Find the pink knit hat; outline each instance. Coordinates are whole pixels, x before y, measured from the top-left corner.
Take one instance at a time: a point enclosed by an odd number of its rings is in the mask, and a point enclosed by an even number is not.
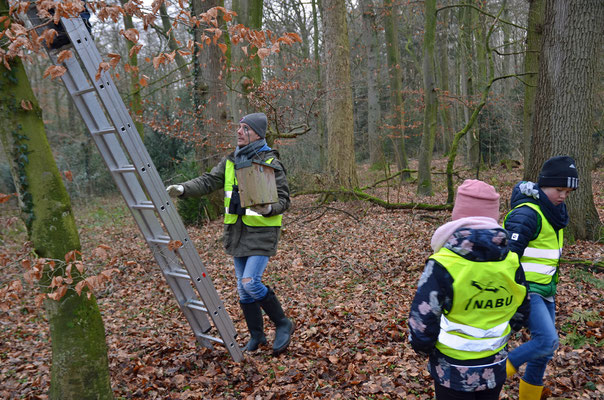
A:
[[[452,213],[452,220],[468,217],[482,216],[491,218],[498,221],[499,217],[499,200],[500,196],[496,191],[494,187],[480,180],[466,180],[458,188],[456,197]]]

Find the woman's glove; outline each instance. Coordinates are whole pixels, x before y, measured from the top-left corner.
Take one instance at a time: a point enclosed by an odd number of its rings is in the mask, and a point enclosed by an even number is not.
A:
[[[259,214],[264,215],[268,214],[271,212],[272,208],[270,204],[267,204],[263,205],[255,205],[250,207],[251,210]]]
[[[184,186],[180,185],[171,185],[167,187],[166,190],[169,196],[173,197],[177,197],[183,194],[184,192]]]

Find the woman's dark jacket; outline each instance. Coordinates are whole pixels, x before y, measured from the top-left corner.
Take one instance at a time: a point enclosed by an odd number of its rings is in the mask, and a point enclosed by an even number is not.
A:
[[[236,257],[242,257],[255,255],[272,256],[276,254],[277,246],[280,236],[280,227],[254,227],[245,225],[240,216],[235,224],[225,224],[223,238],[226,253]],[[227,160],[234,162],[234,152],[222,159],[211,171],[189,181],[180,184],[184,186],[184,193],[179,197],[200,197],[208,194],[216,190],[223,189],[225,180],[225,168]],[[279,153],[275,150],[258,152],[252,159],[263,161],[273,158],[270,164],[275,167],[275,176],[278,198],[278,202],[271,205],[272,211],[264,216],[270,216],[281,214],[290,207],[289,189],[285,169],[278,159]]]

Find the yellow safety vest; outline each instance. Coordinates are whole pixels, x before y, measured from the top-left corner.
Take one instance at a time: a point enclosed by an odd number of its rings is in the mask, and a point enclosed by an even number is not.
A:
[[[236,214],[230,214],[229,211],[230,202],[233,191],[233,185],[237,185],[234,163],[227,159],[225,169],[224,194],[225,192],[224,204],[225,208],[224,221],[225,224],[235,224],[239,216]],[[242,220],[245,225],[258,227],[267,226],[265,227],[273,226],[280,227],[282,223],[282,214],[267,217],[255,212],[249,208],[245,208],[245,215],[242,216]],[[273,157],[265,161],[268,165],[273,161]]]
[[[517,283],[515,279],[517,270],[520,267],[517,254],[510,251],[505,259],[501,261],[478,262],[465,259],[447,248],[442,248],[430,257],[446,268],[453,278],[453,302],[450,310],[441,314],[440,331],[436,347],[441,353],[459,360],[479,359],[496,354],[506,346],[511,330],[509,321],[522,303],[526,295],[526,287]]]
[[[528,206],[537,212],[541,219],[541,229],[538,236],[534,240],[530,241],[525,249],[520,261],[524,270],[527,281],[536,283],[542,285],[547,285],[551,283],[554,276],[557,276],[559,261],[561,255],[563,244],[563,229],[559,230],[558,234],[542,212],[538,205],[531,203],[523,203],[513,209],[524,206]]]

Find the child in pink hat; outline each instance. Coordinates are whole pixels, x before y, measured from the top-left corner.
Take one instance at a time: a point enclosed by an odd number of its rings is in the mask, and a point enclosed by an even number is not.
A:
[[[526,322],[529,307],[526,297],[525,277],[516,254],[508,249],[508,233],[498,224],[499,212],[499,195],[493,186],[479,180],[466,180],[458,189],[452,215],[452,220],[436,230],[430,243],[435,253],[428,259],[412,304],[409,318],[410,340],[413,349],[419,354],[429,358],[428,369],[435,382],[435,395],[438,400],[458,398],[466,393],[474,399],[497,399],[506,378],[507,341],[512,329],[520,329]]]

